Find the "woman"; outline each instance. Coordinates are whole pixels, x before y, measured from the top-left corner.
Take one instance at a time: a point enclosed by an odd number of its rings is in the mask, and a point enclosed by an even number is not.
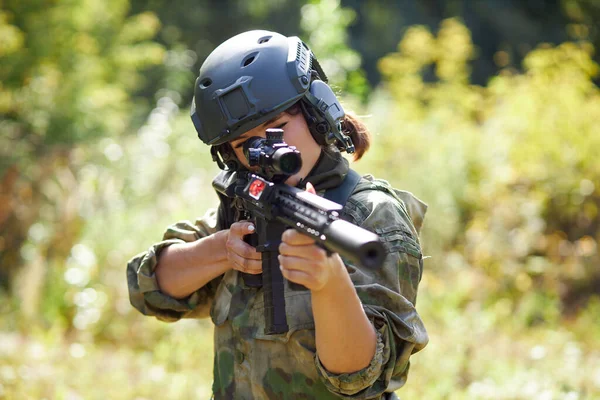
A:
[[[368,269],[345,261],[336,253],[329,255],[310,238],[291,229],[282,234],[279,261],[285,281],[303,285],[307,290],[298,290],[285,283],[285,300],[289,331],[284,334],[265,335],[263,288],[247,286],[240,273],[261,274],[261,254],[242,239],[256,230],[231,200],[221,195],[218,211],[212,210],[194,223],[180,222],[168,228],[162,241],[130,261],[127,270],[131,302],[142,313],[170,322],[187,317],[210,317],[215,324],[214,399],[328,398],[389,399],[406,382],[410,355],[425,347],[428,339],[424,326],[415,309],[416,294],[423,267],[418,232],[426,206],[408,193],[395,190],[387,182],[367,176],[361,178],[344,205],[342,218],[379,235],[387,250],[384,265],[378,269]],[[319,194],[340,186],[348,174],[349,166],[339,150],[353,153],[357,161],[369,147],[369,136],[365,126],[353,117],[347,116],[326,82],[326,78],[311,50],[297,38],[266,31],[249,31],[233,37],[216,48],[203,63],[196,83],[191,115],[200,139],[211,147],[212,156],[224,170],[251,170],[242,146],[249,137],[264,137],[267,128],[283,128],[285,142],[301,151],[302,168],[285,182]]]

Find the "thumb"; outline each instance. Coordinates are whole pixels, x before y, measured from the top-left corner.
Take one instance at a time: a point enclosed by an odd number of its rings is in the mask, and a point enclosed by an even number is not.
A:
[[[306,185],[306,191],[313,194],[316,194],[316,191],[313,185],[309,182],[307,182]]]
[[[254,233],[255,229],[255,228],[254,224],[250,221],[239,221],[233,224],[232,224],[230,228],[230,232],[236,237],[241,238],[246,235]]]

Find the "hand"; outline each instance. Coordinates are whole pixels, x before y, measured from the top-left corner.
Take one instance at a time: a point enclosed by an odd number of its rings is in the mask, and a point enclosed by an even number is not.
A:
[[[316,245],[315,240],[308,236],[300,233],[292,229],[287,229],[282,236],[282,242],[279,247],[279,260],[283,276],[292,282],[303,285],[314,292],[322,290],[332,279],[334,275],[345,269],[343,262],[337,252],[328,257],[326,250]],[[308,182],[306,191],[316,194],[314,187]]]
[[[233,223],[228,231],[226,245],[227,257],[233,269],[237,270],[244,273],[253,274],[260,274],[262,271],[262,257],[261,253],[257,252],[255,248],[243,241],[244,236],[255,232],[254,224],[248,221],[241,221]]]

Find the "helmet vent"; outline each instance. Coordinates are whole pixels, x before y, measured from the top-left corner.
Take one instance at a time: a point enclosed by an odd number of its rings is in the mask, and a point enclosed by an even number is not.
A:
[[[242,67],[246,67],[254,62],[258,55],[258,52],[255,52],[245,57],[243,61],[242,62]]]
[[[210,78],[206,78],[200,83],[200,87],[204,89],[205,88],[209,87],[212,83],[212,80]]]
[[[301,42],[299,42],[297,47],[296,58],[297,61],[301,69],[304,71],[308,70],[309,67],[310,69],[310,60],[308,56],[308,52]]]
[[[263,44],[269,41],[272,37],[273,36],[267,36],[263,37],[258,40],[258,44]]]

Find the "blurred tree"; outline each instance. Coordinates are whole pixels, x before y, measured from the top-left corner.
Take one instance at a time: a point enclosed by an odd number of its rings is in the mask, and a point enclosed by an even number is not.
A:
[[[598,75],[599,67],[592,59],[593,47],[588,43],[565,43],[558,46],[542,46],[529,53],[523,63],[524,74],[506,70],[483,88],[469,82],[469,62],[474,51],[469,30],[455,18],[443,21],[436,37],[426,26],[411,27],[398,46],[398,51],[383,58],[379,64],[384,77],[386,90],[394,100],[391,108],[375,102],[374,114],[382,119],[380,130],[395,133],[377,138],[384,143],[371,155],[380,170],[431,201],[430,225],[425,242],[439,263],[437,267],[441,275],[453,270],[444,263],[459,265],[461,271],[480,271],[467,297],[492,302],[507,298],[528,323],[553,322],[563,313],[569,315],[581,309],[600,288],[599,252],[600,232],[600,167],[596,154],[600,144],[600,90],[591,80]],[[437,82],[424,82],[422,72],[429,69],[436,71]],[[398,159],[407,160],[391,173],[390,166]],[[399,149],[392,153],[380,150],[386,148]],[[425,170],[429,179],[421,179]]]
[[[520,69],[521,63],[528,52],[541,43],[559,44],[567,40],[590,40],[597,49],[600,42],[600,31],[598,25],[600,17],[600,2],[593,0],[536,0],[532,1],[500,0],[471,1],[467,0],[425,0],[417,2],[386,0],[342,0],[342,5],[356,11],[358,17],[349,29],[350,45],[363,56],[364,66],[369,82],[374,86],[379,82],[380,76],[376,66],[377,61],[386,54],[394,50],[399,39],[411,25],[422,25],[435,32],[440,22],[447,18],[459,18],[473,34],[476,56],[472,63],[472,82],[481,85],[503,68]],[[430,70],[424,70],[426,80],[435,80],[437,76]],[[594,59],[600,62],[600,54],[596,54]]]
[[[341,7],[340,0],[312,0],[301,8],[301,27],[303,31],[302,37],[306,40],[317,57],[329,79],[329,83],[336,89],[341,89],[345,95],[353,95],[364,101],[370,90],[365,74],[361,66],[362,60],[360,54],[349,47],[347,30],[356,17],[356,12],[349,8]]]
[[[179,60],[182,70],[188,71],[188,75],[180,75],[180,80],[165,82],[159,78],[164,76],[164,66],[157,66],[150,71],[150,76],[155,78],[148,80],[149,85],[144,88],[144,93],[150,97],[160,88],[167,87],[180,93],[184,104],[191,104],[193,80],[197,74],[201,64],[211,51],[222,42],[238,33],[253,29],[262,29],[273,30],[286,35],[298,35],[300,23],[300,10],[306,1],[302,0],[264,0],[256,1],[234,0],[224,0],[220,1],[208,0],[197,1],[189,0],[178,1],[176,8],[169,0],[153,0],[149,1],[131,0],[131,14],[150,11],[157,15],[163,26],[156,39],[169,49],[170,58],[175,64]]]
[[[347,28],[353,21],[356,15],[353,10],[340,7],[340,0],[265,0],[249,2],[244,0],[200,1],[183,0],[178,2],[176,8],[168,0],[154,0],[150,1],[132,0],[132,14],[150,10],[159,17],[163,26],[157,38],[169,51],[166,65],[154,67],[151,71],[144,92],[149,97],[162,87],[180,92],[183,104],[187,106],[191,101],[194,79],[203,61],[214,48],[227,39],[246,30],[257,29],[272,30],[288,36],[299,36],[306,40],[319,58],[325,61],[325,69],[335,86],[363,98],[367,95],[369,88],[360,65],[361,59],[360,55],[348,46]],[[165,74],[164,68],[177,66],[181,73],[177,75]],[[165,81],[160,77],[168,77],[169,81]]]
[[[566,30],[569,36],[573,40],[589,41],[595,48],[597,52],[592,56],[596,63],[600,63],[600,36],[600,1],[596,0],[561,0],[560,2],[563,12],[569,19],[570,23],[566,25]],[[600,77],[596,75],[595,80],[596,84],[600,86]]]
[[[140,98],[132,97],[130,93],[144,84],[142,72],[147,66],[160,64],[164,57],[164,47],[150,40],[159,29],[159,21],[151,11],[128,16],[129,4],[128,0],[112,0],[100,3],[92,1],[68,1],[6,0],[1,3],[0,14],[0,147],[0,285],[7,289],[15,272],[24,262],[31,265],[40,260],[38,248],[23,246],[26,241],[46,243],[42,259],[67,255],[82,226],[82,218],[73,201],[77,196],[77,183],[70,168],[73,146],[102,137],[115,137],[127,131],[134,115],[147,113],[149,106]]]
[[[348,78],[353,89],[365,97],[369,86],[376,86],[381,79],[376,64],[381,57],[395,50],[397,42],[411,25],[423,25],[434,31],[444,18],[458,17],[473,32],[474,56],[472,60],[471,82],[481,85],[503,68],[519,69],[526,54],[540,43],[558,44],[568,40],[588,40],[598,48],[600,33],[597,22],[600,17],[600,3],[594,0],[537,0],[533,1],[503,0],[470,1],[464,0],[427,0],[416,2],[343,0],[339,1],[321,0],[265,0],[249,2],[240,0],[202,1],[181,0],[176,7],[166,0],[133,0],[131,13],[151,11],[157,14],[163,25],[157,39],[170,50],[169,65],[158,66],[149,73],[144,93],[151,97],[160,87],[168,87],[181,93],[187,104],[191,100],[189,71],[194,75],[202,62],[212,49],[224,40],[240,32],[251,29],[271,29],[287,35],[303,35],[311,45],[327,36],[331,49],[337,39],[347,50],[336,52],[336,56],[348,70],[357,63],[351,49],[362,58],[362,72],[351,72]],[[177,64],[182,72],[176,76],[170,75],[169,82],[164,82],[164,69]],[[436,76],[431,69],[422,71],[426,81],[436,80]],[[595,61],[600,61],[600,54],[595,54]],[[369,85],[363,85],[365,75]],[[326,54],[316,52],[322,57]]]

